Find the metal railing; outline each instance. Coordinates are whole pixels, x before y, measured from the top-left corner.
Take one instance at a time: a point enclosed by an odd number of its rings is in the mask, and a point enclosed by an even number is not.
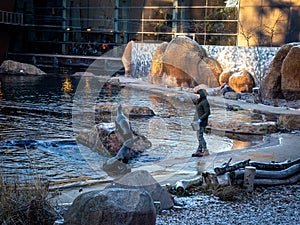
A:
[[[0,10],[0,24],[18,25],[23,25],[23,14],[21,13],[17,13],[5,11]]]

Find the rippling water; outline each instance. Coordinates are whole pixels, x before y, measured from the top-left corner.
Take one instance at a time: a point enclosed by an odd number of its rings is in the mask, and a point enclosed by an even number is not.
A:
[[[0,151],[1,157],[0,162],[1,168],[5,173],[19,175],[26,175],[34,173],[40,173],[54,179],[64,179],[67,177],[74,177],[78,175],[73,168],[85,166],[86,164],[81,156],[75,141],[75,136],[72,127],[71,119],[72,97],[75,89],[69,93],[63,93],[63,86],[67,78],[66,76],[58,75],[36,76],[26,76],[0,75],[1,84],[0,115],[0,127],[1,131],[0,138]],[[74,88],[78,82],[78,78],[71,78]],[[86,172],[91,172],[86,168]]]
[[[127,105],[149,106],[157,114],[153,118],[131,119],[133,129],[147,137],[151,141],[153,146],[139,157],[131,162],[132,167],[136,167],[162,159],[181,157],[189,157],[197,147],[196,134],[191,129],[190,123],[194,114],[194,106],[165,99],[160,96],[127,88],[115,93],[111,92],[105,96],[100,95],[101,81],[97,78],[85,78],[80,81],[81,77],[63,75],[25,76],[5,75],[1,74],[0,80],[0,168],[5,174],[19,176],[38,173],[52,181],[74,179],[79,177],[98,178],[106,174],[100,169],[105,158],[98,153],[86,147],[76,143],[76,133],[81,129],[85,129],[95,124],[92,107],[96,103],[100,101],[111,101]],[[229,138],[212,134],[207,134],[206,139],[213,152],[227,151],[233,149],[235,141]],[[75,120],[80,115],[85,117],[89,114],[81,114],[84,109],[91,109],[91,119]],[[81,104],[91,104],[90,108],[81,107]],[[221,114],[217,109],[213,109],[216,115]],[[245,141],[245,145],[250,144]]]

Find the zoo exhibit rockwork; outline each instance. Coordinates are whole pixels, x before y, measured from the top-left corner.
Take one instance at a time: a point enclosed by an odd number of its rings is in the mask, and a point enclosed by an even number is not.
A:
[[[206,51],[208,56],[213,58],[218,61],[224,70],[231,70],[241,68],[243,68],[250,72],[255,78],[258,83],[264,76],[268,70],[271,62],[273,58],[281,47],[267,47],[255,46],[251,47],[237,46],[219,46],[201,45]],[[132,77],[147,77],[150,69],[152,57],[155,51],[159,44],[139,43],[133,42],[132,47],[131,57]]]

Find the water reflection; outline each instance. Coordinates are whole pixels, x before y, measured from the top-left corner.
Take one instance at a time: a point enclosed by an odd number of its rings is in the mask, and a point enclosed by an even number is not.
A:
[[[247,148],[251,146],[253,144],[250,142],[241,141],[237,140],[233,140],[233,145],[231,149],[233,150]]]
[[[91,80],[87,77],[83,78],[85,79],[85,84],[84,89],[86,93],[87,94],[91,94],[92,90],[91,92],[90,81]]]
[[[73,90],[73,86],[69,76],[68,74],[65,80],[64,80],[62,89],[65,94],[70,94]]]

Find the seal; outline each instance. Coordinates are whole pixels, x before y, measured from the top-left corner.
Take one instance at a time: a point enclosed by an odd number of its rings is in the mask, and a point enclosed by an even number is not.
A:
[[[116,130],[116,132],[120,134],[124,140],[125,141],[129,139],[133,138],[133,132],[131,128],[128,120],[126,116],[123,114],[122,109],[122,105],[119,105],[117,110],[117,114],[115,122]]]

